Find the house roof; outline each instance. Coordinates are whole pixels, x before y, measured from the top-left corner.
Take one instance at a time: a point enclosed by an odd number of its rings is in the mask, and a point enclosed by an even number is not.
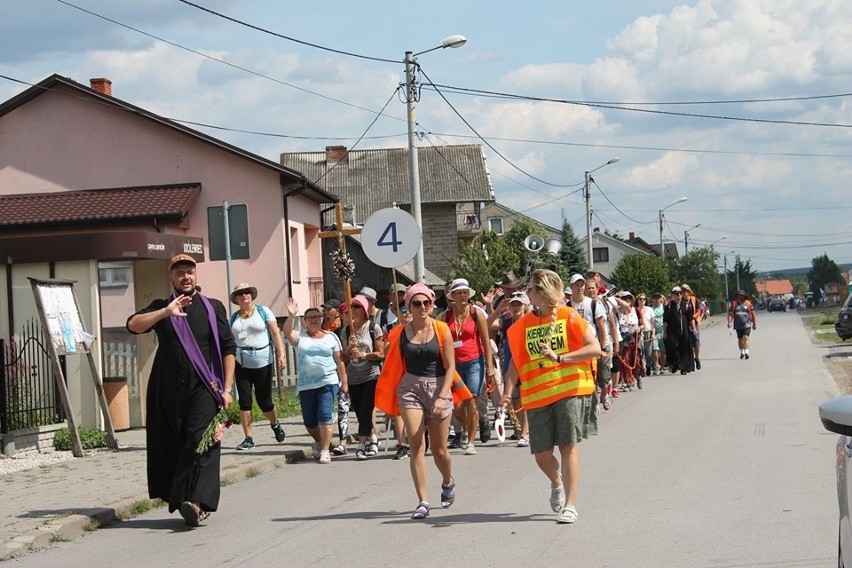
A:
[[[515,219],[521,219],[536,223],[539,225],[551,234],[557,237],[561,235],[561,230],[546,224],[534,218],[528,216],[496,201],[495,201],[482,209],[481,215],[486,216],[493,216],[494,213],[499,211]]]
[[[126,221],[154,219],[181,223],[201,191],[201,184],[195,184],[86,190],[31,194],[17,194],[0,196],[0,229],[32,227],[44,225],[93,223],[120,220]]]
[[[53,74],[37,84],[0,104],[0,117],[1,117],[47,92],[66,94],[62,86],[95,99],[102,103],[125,111],[151,121],[234,155],[238,156],[262,167],[270,169],[280,174],[282,185],[300,186],[298,190],[291,193],[299,193],[318,203],[333,203],[338,201],[336,197],[325,191],[299,172],[208,135],[177,122],[93,89],[68,78]]]
[[[593,245],[595,240],[600,241],[608,241],[612,244],[626,251],[631,254],[649,254],[649,252],[637,246],[630,242],[616,238],[601,232],[597,232],[593,234]],[[587,239],[585,235],[578,241],[585,246]]]
[[[397,204],[410,204],[408,148],[357,150],[336,149],[338,159],[328,160],[330,148],[321,152],[281,153],[281,162],[284,166],[299,170],[307,178],[338,197],[343,204],[355,206],[355,224],[361,224],[375,211]],[[418,148],[421,203],[457,203],[494,201],[494,196],[481,145],[450,145]]]
[[[625,241],[643,251],[660,256],[660,244],[650,244],[640,237],[633,236]],[[676,243],[664,243],[665,259],[674,259],[679,258],[679,254]]]
[[[755,282],[756,289],[759,294],[763,293],[768,295],[777,296],[789,294],[793,293],[793,286],[789,279],[779,279],[777,280],[767,280]]]

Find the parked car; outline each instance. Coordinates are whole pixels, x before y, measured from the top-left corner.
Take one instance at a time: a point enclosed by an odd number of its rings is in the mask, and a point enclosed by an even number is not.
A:
[[[787,305],[782,298],[772,298],[769,302],[767,309],[768,312],[778,311],[782,311],[787,312]]]
[[[840,435],[836,448],[836,471],[837,493],[839,509],[838,556],[837,566],[841,567],[848,566],[852,567],[852,524],[850,520],[850,483],[852,479],[847,473],[849,469],[852,456],[852,422],[852,397],[848,396],[826,401],[819,406],[819,415],[824,427],[828,430]]]
[[[835,325],[836,332],[841,339],[845,341],[847,339],[852,338],[852,301],[852,295],[848,296],[841,309],[838,315],[838,319]]]

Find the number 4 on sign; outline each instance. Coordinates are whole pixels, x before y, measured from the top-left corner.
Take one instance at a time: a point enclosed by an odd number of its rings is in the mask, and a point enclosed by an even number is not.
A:
[[[396,222],[390,222],[385,229],[377,241],[377,246],[384,247],[391,246],[394,253],[398,252],[399,248],[403,243],[401,240],[398,240]],[[387,239],[389,235],[390,240]]]

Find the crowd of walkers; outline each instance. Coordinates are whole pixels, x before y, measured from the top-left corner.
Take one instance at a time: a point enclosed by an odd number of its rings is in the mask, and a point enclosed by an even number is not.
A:
[[[642,387],[642,377],[664,372],[685,374],[701,368],[699,330],[702,311],[688,285],[675,286],[667,300],[658,292],[649,296],[605,287],[596,273],[574,274],[566,285],[557,273],[543,269],[533,271],[525,282],[509,272],[481,295],[462,277],[447,283],[440,300],[425,284],[393,285],[387,309],[379,309],[375,289],[364,287],[345,304],[336,298],[302,311],[292,298],[287,303],[288,317],[280,334],[271,311],[258,302],[258,289],[247,283],[237,284],[229,298],[238,310],[228,319],[222,303],[202,295],[197,283],[194,258],[180,254],[169,263],[169,278],[175,292],[132,315],[126,325],[131,333],[157,332],[160,343],[149,384],[148,429],[148,475],[150,496],[167,500],[170,511],[178,510],[188,525],[195,526],[217,510],[222,408],[229,406],[236,386],[245,438],[235,449],[247,452],[255,446],[251,415],[253,397],[269,422],[275,441],[286,439],[271,398],[272,374],[287,364],[282,337],[294,348],[297,365],[296,385],[304,426],[313,440],[313,456],[320,465],[353,452],[355,460],[367,460],[379,454],[376,415],[381,410],[395,433],[397,447],[394,459],[407,459],[418,502],[410,518],[423,519],[430,515],[426,454],[429,450],[440,476],[440,506],[451,507],[457,497],[451,450],[456,448],[471,457],[494,436],[528,449],[549,482],[549,503],[559,523],[570,524],[579,519],[576,504],[580,475],[579,442],[597,433],[598,415],[610,410],[619,393]],[[349,422],[352,412],[357,417],[357,433],[350,437]],[[505,424],[514,428],[507,438]]]
[[[510,272],[480,295],[463,277],[446,283],[440,302],[434,290],[420,284],[409,287],[397,284],[390,290],[386,309],[379,308],[375,290],[366,286],[347,303],[334,298],[302,314],[295,302],[289,302],[285,337],[295,347],[298,360],[297,385],[306,428],[314,440],[314,456],[320,464],[350,453],[349,418],[354,412],[358,426],[355,459],[366,460],[380,453],[376,414],[383,411],[396,439],[395,459],[409,459],[419,503],[411,518],[423,518],[429,514],[424,456],[429,448],[442,478],[441,505],[451,506],[456,492],[449,450],[457,449],[470,457],[508,424],[513,432],[500,438],[530,449],[537,456],[559,445],[559,438],[531,441],[529,412],[539,406],[534,393],[540,361],[555,355],[560,365],[566,365],[590,384],[568,392],[589,395],[578,408],[564,409],[566,422],[580,425],[563,446],[570,446],[596,430],[597,415],[610,411],[621,393],[643,388],[643,377],[666,373],[685,374],[700,370],[700,323],[705,311],[687,283],[673,288],[670,293],[633,293],[604,285],[598,273],[574,274],[566,285],[551,271],[535,271],[526,283]],[[574,502],[576,473],[568,466],[579,464],[572,452],[562,452],[563,469],[555,469],[550,457],[536,460],[554,485],[551,505],[565,523],[577,519]],[[587,350],[597,353],[580,361],[588,367],[588,376],[578,372],[574,356]],[[528,329],[514,349],[509,330]],[[554,386],[565,382],[566,371],[559,371],[561,378],[541,392],[553,392]],[[538,325],[517,325],[528,315],[539,320]],[[544,282],[549,293],[558,284],[557,296],[539,293]],[[305,321],[300,332],[294,331],[292,324],[300,318]],[[546,385],[554,371],[542,372]],[[335,420],[338,440],[331,443]],[[594,341],[585,342],[586,331]]]

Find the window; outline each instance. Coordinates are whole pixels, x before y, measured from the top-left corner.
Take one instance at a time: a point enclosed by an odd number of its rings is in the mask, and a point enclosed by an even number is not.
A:
[[[609,262],[609,254],[608,247],[598,247],[593,249],[593,261],[601,263]]]
[[[503,218],[499,217],[489,217],[488,221],[489,223],[489,229],[499,235],[501,235],[504,233],[503,222]]]
[[[108,268],[99,268],[99,286],[102,288],[106,288],[129,287],[131,270],[129,267],[108,267]]]

